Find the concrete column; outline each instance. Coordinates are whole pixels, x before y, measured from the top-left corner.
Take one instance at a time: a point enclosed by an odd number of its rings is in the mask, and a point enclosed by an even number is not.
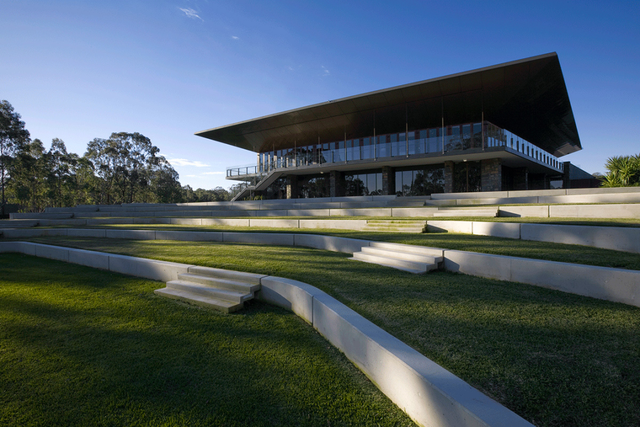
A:
[[[395,170],[387,165],[382,168],[382,193],[385,195],[391,195],[395,194]]]
[[[570,177],[571,163],[569,162],[563,162],[564,169],[563,180],[563,188],[566,189],[571,188],[571,186],[570,181],[571,183]]]
[[[446,193],[452,193],[453,191],[453,181],[454,163],[451,161],[445,161],[444,164],[444,178],[445,182],[444,191]]]
[[[528,174],[529,174],[528,169],[528,168],[524,167],[520,168],[513,168],[513,190],[528,190],[528,183],[529,179]]]
[[[330,171],[330,187],[329,189],[330,197],[340,197],[344,196],[343,174],[341,172],[333,170],[334,171]]]
[[[499,159],[487,159],[481,161],[481,191],[502,191],[502,161]]]
[[[298,198],[298,176],[296,175],[288,175],[286,179],[286,198],[289,199],[293,199]]]

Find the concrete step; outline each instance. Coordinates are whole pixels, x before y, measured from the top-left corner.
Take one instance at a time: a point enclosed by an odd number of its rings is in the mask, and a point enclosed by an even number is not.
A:
[[[356,252],[350,259],[389,267],[417,274],[423,274],[429,271],[427,264],[418,262],[400,260],[398,259],[375,255],[368,254],[361,252]]]
[[[162,288],[154,291],[155,294],[172,299],[207,308],[211,308],[226,313],[236,312],[244,307],[244,303],[236,303],[204,296],[184,291],[171,288]]]
[[[178,279],[167,282],[166,288],[156,290],[155,294],[214,309],[227,313],[239,310],[244,307],[244,302],[253,299],[256,292],[260,290],[260,279],[265,276],[255,274],[205,267],[189,267],[189,273],[178,273]]]
[[[386,232],[409,233],[414,233],[418,234],[423,232],[423,227],[405,227],[399,228],[395,227],[373,226],[367,226],[362,229],[362,231],[381,232]]]
[[[496,217],[498,214],[498,208],[472,209],[442,209],[442,208],[438,211],[433,214],[434,217]]]
[[[204,276],[220,278],[259,285],[260,284],[260,280],[264,275],[226,270],[208,267],[195,266],[189,268],[189,273]]]
[[[208,287],[239,292],[253,294],[260,289],[260,285],[248,283],[240,281],[216,277],[206,276],[189,273],[178,274],[178,280],[187,282],[196,283],[200,285]]]
[[[216,288],[191,282],[181,280],[167,281],[167,287],[169,288],[219,300],[227,301],[237,303],[241,303],[253,298],[253,293],[249,293]]]
[[[433,248],[421,246],[392,243],[378,242],[370,242],[370,247],[380,248],[398,252],[424,255],[442,258],[444,253],[444,249],[437,248]]]
[[[426,221],[395,220],[368,220],[366,225],[363,229],[363,231],[390,232],[413,233],[422,233],[426,225]]]
[[[437,256],[418,254],[405,252],[401,252],[394,250],[372,247],[363,247],[361,252],[367,254],[408,261],[413,261],[428,264],[432,264],[436,265],[443,261],[443,256]]]

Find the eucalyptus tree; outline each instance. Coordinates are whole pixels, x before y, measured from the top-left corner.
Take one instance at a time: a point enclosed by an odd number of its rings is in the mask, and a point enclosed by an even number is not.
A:
[[[6,202],[5,193],[5,187],[10,177],[8,169],[13,159],[15,151],[20,149],[22,146],[30,141],[30,135],[25,127],[25,123],[21,120],[21,116],[16,112],[8,101],[4,100],[0,102],[0,186],[1,190],[0,209],[0,217],[5,216],[5,206]]]

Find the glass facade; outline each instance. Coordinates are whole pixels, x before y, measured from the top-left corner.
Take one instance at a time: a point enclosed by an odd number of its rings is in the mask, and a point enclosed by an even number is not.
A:
[[[397,196],[418,196],[429,195],[433,193],[443,193],[445,181],[444,178],[444,167],[440,165],[417,168],[395,169],[395,192]]]
[[[257,168],[239,167],[227,169],[227,176],[240,176],[248,173],[265,174],[277,169],[289,168],[375,159],[382,159],[430,154],[444,154],[467,150],[505,147],[557,170],[562,172],[562,163],[555,157],[509,131],[498,127],[488,122],[482,123],[470,123],[373,136],[348,139],[341,141],[323,142],[260,153],[257,159]]]
[[[359,196],[382,195],[382,172],[366,172],[364,173],[345,174],[344,179],[344,184],[345,196]]]

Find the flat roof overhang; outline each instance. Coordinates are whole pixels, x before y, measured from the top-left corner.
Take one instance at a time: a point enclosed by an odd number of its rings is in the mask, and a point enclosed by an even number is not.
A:
[[[261,152],[309,144],[317,141],[328,142],[373,135],[374,128],[377,135],[398,132],[408,124],[409,130],[440,127],[443,119],[445,125],[478,122],[483,119],[512,132],[553,155],[559,157],[582,149],[565,82],[556,52],[544,55],[363,94],[326,102],[199,132],[195,135],[256,152]]]

